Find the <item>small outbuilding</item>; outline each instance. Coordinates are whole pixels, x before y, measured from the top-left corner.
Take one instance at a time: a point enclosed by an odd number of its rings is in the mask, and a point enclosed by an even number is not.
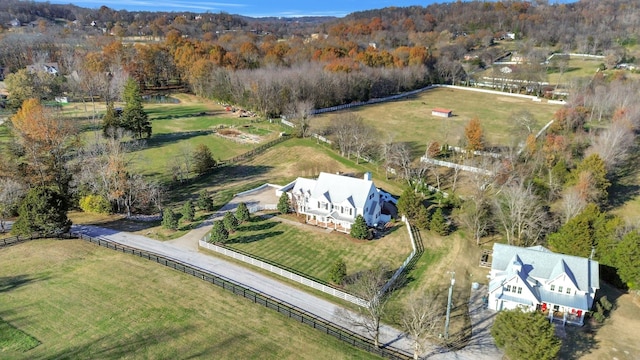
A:
[[[452,110],[447,109],[443,108],[433,108],[431,114],[434,116],[442,117],[447,118],[452,116]]]

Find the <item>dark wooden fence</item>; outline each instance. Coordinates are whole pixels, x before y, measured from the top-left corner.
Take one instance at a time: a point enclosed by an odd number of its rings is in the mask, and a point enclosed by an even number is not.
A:
[[[292,137],[288,135],[282,135],[282,136],[261,145],[249,151],[230,159],[226,160],[221,160],[218,164],[218,166],[230,165],[242,161],[247,160],[263,152],[271,147],[284,141]]]
[[[410,355],[390,346],[380,348],[376,346],[373,341],[356,333],[290,304],[255,290],[246,287],[232,280],[198,267],[161,255],[133,248],[108,240],[78,234],[79,238],[109,249],[138,256],[193,276],[241,296],[255,303],[276,311],[286,316],[332,336],[351,345],[387,359],[412,359]]]
[[[9,237],[0,240],[0,248],[20,243],[27,241],[46,238],[51,238],[51,235],[47,235],[36,233],[28,235],[21,235]],[[76,238],[70,234],[67,233],[63,234],[57,235],[54,237],[63,238]]]

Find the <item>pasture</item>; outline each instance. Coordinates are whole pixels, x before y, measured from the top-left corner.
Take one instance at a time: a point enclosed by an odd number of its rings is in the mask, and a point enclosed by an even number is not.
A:
[[[325,229],[301,223],[298,218],[288,216],[284,218],[267,219],[263,217],[253,217],[250,222],[241,225],[236,233],[230,235],[227,246],[268,261],[273,262],[323,281],[328,281],[328,275],[331,268],[337,259],[341,259],[346,263],[348,276],[370,268],[372,264],[386,262],[394,269],[398,268],[411,252],[411,243],[405,226],[401,223],[397,223],[391,233],[379,239],[369,241],[353,239],[349,235],[336,232],[329,232]]]
[[[436,141],[442,144],[457,145],[465,138],[464,129],[468,122],[475,117],[479,119],[489,146],[507,146],[527,137],[516,125],[513,120],[515,114],[524,111],[529,112],[535,120],[535,129],[539,129],[552,119],[553,114],[561,107],[556,105],[503,95],[488,94],[474,91],[445,88],[436,88],[402,100],[371,105],[344,110],[358,115],[363,118],[364,122],[373,126],[378,131],[381,142],[391,140],[411,143],[415,156],[424,154],[428,142]],[[332,118],[339,113],[329,113],[314,118],[312,126],[315,131],[329,126]],[[453,117],[443,118],[430,115],[433,108],[447,108],[453,110]]]
[[[102,248],[80,240],[38,240],[0,249],[0,260],[3,264],[2,287],[0,294],[0,315],[3,321],[41,343],[27,352],[18,347],[3,347],[2,357],[16,359],[73,358],[128,359],[228,358],[249,359],[374,359],[372,355],[353,348],[333,338],[198,279],[137,257]]]

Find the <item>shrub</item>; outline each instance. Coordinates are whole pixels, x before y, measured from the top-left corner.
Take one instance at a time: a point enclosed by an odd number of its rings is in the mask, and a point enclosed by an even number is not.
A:
[[[221,220],[216,220],[218,221],[214,221],[212,230],[210,234],[210,237],[209,242],[212,243],[223,243],[227,241],[229,236],[229,234]]]
[[[277,209],[281,214],[285,214],[289,213],[290,207],[289,198],[287,193],[283,192],[281,196],[277,205]]]
[[[165,208],[163,212],[163,216],[161,224],[163,228],[169,229],[172,230],[177,230],[178,226],[178,219],[176,215],[173,211],[173,210],[169,208]]]
[[[84,212],[91,213],[109,214],[112,210],[111,204],[104,196],[91,194],[86,196],[82,197],[79,202],[79,206]]]
[[[364,218],[362,215],[358,215],[355,220],[354,224],[351,226],[350,235],[355,238],[359,239],[363,239],[367,238],[369,234],[368,229],[368,227]]]
[[[239,224],[238,220],[236,218],[232,212],[228,211],[229,212],[226,212],[223,218],[223,223],[226,230],[230,233],[231,233],[235,232]]]
[[[329,281],[339,285],[342,283],[347,274],[347,270],[346,263],[341,259],[337,259],[332,266],[329,273]]]
[[[214,204],[212,198],[211,198],[206,190],[204,190],[200,192],[196,203],[197,203],[198,208],[204,211],[212,211],[214,208]]]
[[[250,219],[250,213],[245,203],[241,202],[242,203],[239,203],[236,209],[235,216],[237,220],[241,223],[242,223]]]
[[[182,214],[182,218],[190,222],[194,220],[195,214],[195,207],[192,202],[189,199],[183,206],[181,214]]]

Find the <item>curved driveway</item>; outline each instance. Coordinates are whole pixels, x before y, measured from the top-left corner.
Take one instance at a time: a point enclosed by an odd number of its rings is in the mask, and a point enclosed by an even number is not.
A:
[[[349,320],[337,314],[345,310],[340,306],[270,277],[218,257],[207,255],[198,251],[198,240],[208,232],[213,221],[209,220],[181,238],[168,242],[163,242],[138,235],[95,226],[74,226],[72,232],[110,240],[128,246],[170,257],[207,270],[307,311],[317,316],[368,337],[363,329],[354,328]],[[471,343],[461,351],[450,352],[445,349],[431,347],[432,351],[427,354],[430,359],[439,359],[482,360],[499,359],[503,356],[495,347],[488,331],[488,325],[491,321],[491,314],[484,310],[480,300],[481,291],[473,291],[470,306],[473,334]],[[236,197],[212,217],[213,219],[223,215],[226,211],[234,209],[239,202],[244,202],[249,206],[277,200],[274,189],[268,186],[260,191],[241,195]],[[408,354],[412,354],[411,343],[400,330],[384,325],[381,330],[380,340],[382,344],[398,349]]]

